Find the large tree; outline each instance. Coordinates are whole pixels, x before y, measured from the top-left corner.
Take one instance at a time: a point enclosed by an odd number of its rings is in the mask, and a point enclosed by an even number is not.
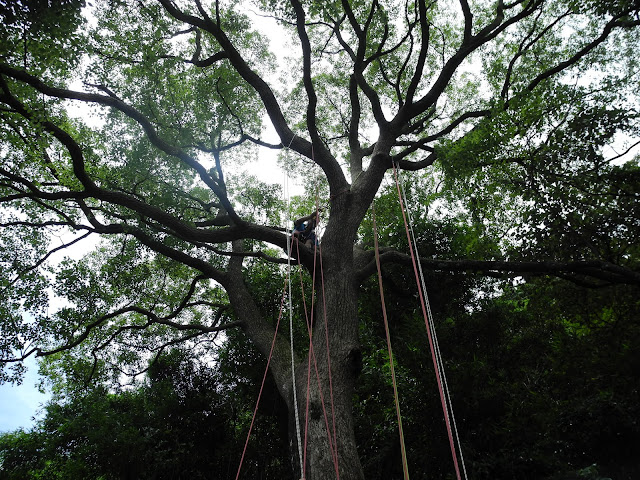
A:
[[[470,225],[466,256],[422,259],[424,269],[497,275],[553,274],[593,287],[614,283],[640,284],[637,250],[638,167],[627,152],[637,132],[636,57],[640,5],[635,1],[426,2],[422,1],[227,2],[127,0],[96,1],[85,11],[81,1],[22,0],[1,5],[0,111],[3,161],[0,170],[3,363],[13,365],[29,356],[53,356],[68,352],[88,359],[89,373],[111,363],[115,374],[130,373],[168,345],[184,341],[210,355],[215,347],[206,341],[223,329],[241,328],[261,353],[269,354],[274,334],[273,303],[250,277],[256,262],[272,263],[272,277],[280,279],[287,247],[286,212],[273,187],[237,172],[242,164],[259,171],[261,148],[287,152],[287,167],[317,189],[329,209],[321,240],[322,275],[315,275],[317,296],[312,335],[319,382],[311,381],[306,477],[314,480],[336,476],[320,400],[333,398],[338,472],[342,478],[363,478],[354,435],[352,400],[360,365],[358,300],[361,286],[375,271],[374,250],[359,230],[390,168],[412,173],[409,182],[417,216]],[[269,370],[289,411],[292,466],[298,471],[291,355],[286,335],[277,336]],[[294,357],[299,408],[305,410],[308,355],[299,349]],[[270,19],[274,37],[291,42],[291,52],[269,52],[268,39],[256,29],[261,14]],[[102,239],[93,253],[60,260],[60,253],[99,235]],[[311,273],[320,263],[319,251],[301,245],[294,256]],[[406,251],[382,248],[381,263],[411,265]],[[68,107],[85,104],[84,121]],[[312,211],[315,192],[299,204]],[[264,136],[264,123],[276,133],[273,141]],[[47,308],[51,296],[58,298],[58,309]]]

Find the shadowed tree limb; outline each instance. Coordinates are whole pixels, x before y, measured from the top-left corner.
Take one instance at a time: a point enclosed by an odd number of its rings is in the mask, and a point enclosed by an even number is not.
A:
[[[565,262],[561,261],[511,261],[491,260],[487,261],[479,260],[454,260],[420,259],[423,269],[433,271],[478,273],[490,276],[501,276],[531,274],[544,275],[553,275],[572,280],[574,276],[580,281],[580,277],[587,277],[609,283],[620,283],[640,286],[640,273],[632,269],[601,260],[590,260]],[[381,263],[394,263],[409,266],[413,265],[410,255],[391,250],[381,252],[380,259]],[[374,252],[367,252],[369,261],[358,270],[358,278],[362,281],[376,272]]]
[[[210,33],[217,41],[227,55],[229,61],[240,75],[259,95],[270,119],[283,144],[304,156],[315,161],[324,171],[331,187],[335,191],[340,191],[345,187],[346,181],[339,164],[330,154],[322,155],[314,155],[312,143],[294,134],[285,118],[280,105],[273,92],[265,80],[251,68],[227,36],[217,24],[207,18],[200,18],[185,13],[178,8],[169,0],[159,0],[159,2],[169,14],[175,19],[200,28]]]

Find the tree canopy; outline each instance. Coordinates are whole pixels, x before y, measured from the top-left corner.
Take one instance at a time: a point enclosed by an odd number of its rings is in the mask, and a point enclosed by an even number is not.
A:
[[[309,272],[317,295],[313,328],[299,318],[294,337],[311,336],[317,352],[300,347],[291,354],[286,333],[275,340],[269,371],[288,412],[291,459],[297,478],[320,479],[342,474],[343,478],[363,478],[354,419],[359,379],[374,351],[361,342],[379,315],[363,308],[376,267],[369,212],[374,202],[382,220],[380,257],[386,279],[405,286],[411,260],[387,173],[399,171],[416,225],[422,267],[436,279],[453,277],[460,292],[442,292],[441,311],[450,301],[471,312],[500,296],[496,310],[534,324],[536,316],[501,307],[521,303],[520,294],[545,299],[547,284],[553,313],[542,330],[561,327],[578,335],[618,318],[637,318],[638,257],[640,170],[638,166],[638,33],[640,6],[637,1],[522,0],[489,2],[385,1],[362,2],[113,0],[79,1],[22,0],[0,5],[0,199],[1,379],[19,379],[21,361],[32,355],[47,358],[47,367],[64,378],[120,385],[124,376],[137,377],[174,345],[185,344],[200,358],[215,361],[221,330],[231,342],[238,327],[264,357],[270,353],[281,293],[272,285],[285,280],[290,222],[324,205],[320,249],[297,244],[291,256]],[[307,190],[289,206],[280,186],[262,175],[264,151],[279,152],[282,167]],[[311,406],[308,456],[295,448],[295,398],[302,408],[307,388]],[[596,291],[604,306],[572,316],[566,294],[579,303]],[[329,394],[335,402],[333,440],[317,412]],[[306,370],[313,357],[320,383],[307,387]],[[468,359],[458,358],[460,369],[481,368]],[[558,286],[559,278],[582,288]],[[505,335],[507,346],[523,339]],[[270,37],[287,46],[270,48]]]

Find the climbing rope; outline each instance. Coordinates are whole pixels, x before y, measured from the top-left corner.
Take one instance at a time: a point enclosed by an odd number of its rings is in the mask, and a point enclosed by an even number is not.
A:
[[[285,280],[285,286],[283,287],[283,291],[279,315],[275,329],[270,351],[268,357],[266,366],[253,414],[246,440],[244,446],[239,466],[235,479],[238,480],[249,441],[256,416],[261,397],[268,372],[270,363],[273,353],[277,336],[279,326],[283,311],[287,280]]]
[[[413,218],[410,209],[407,208],[408,225],[411,235],[411,239],[415,252],[420,279],[420,284],[424,295],[429,323],[433,337],[439,371],[443,381],[446,397],[448,409],[450,413],[454,431],[457,446],[463,470],[464,478],[468,479],[465,464],[452,403],[445,370],[441,354],[438,340],[425,282],[424,275],[421,264],[415,234],[413,228]],[[404,184],[401,180],[399,171],[397,171],[397,179],[401,189],[404,204],[407,205]]]
[[[312,281],[312,293],[311,314],[309,315],[306,304],[306,296],[304,290],[304,284],[302,276],[302,269],[299,262],[299,243],[296,241],[297,249],[297,256],[298,260],[303,303],[309,338],[308,368],[307,375],[306,406],[305,424],[304,445],[304,462],[305,468],[303,471],[306,477],[306,462],[308,430],[310,381],[311,375],[311,362],[313,361],[319,395],[328,437],[329,446],[331,453],[337,479],[339,480],[339,467],[337,455],[337,448],[334,448],[329,425],[327,412],[324,399],[315,352],[312,339],[313,335],[313,326],[315,282]],[[315,278],[315,262],[316,254],[314,258],[313,278]]]
[[[287,233],[287,270],[289,321],[290,348],[293,398],[295,421],[296,434],[301,474],[304,470],[302,444],[299,414],[299,409],[297,399],[297,391],[295,369],[295,360],[294,345],[293,324],[291,278],[291,245],[293,241],[293,236]],[[289,225],[291,220],[291,212],[289,191],[288,178],[288,172],[285,172],[285,177],[283,193],[286,197],[287,211],[287,225]],[[289,145],[290,146],[294,137],[293,136]],[[289,163],[287,157],[287,167]],[[286,151],[288,156],[288,147]]]
[[[385,303],[379,254],[378,236],[375,215],[375,206],[372,204],[372,214],[374,237],[375,256],[377,269],[379,286],[385,331],[388,349],[389,361],[394,393],[394,398],[399,430],[404,479],[409,480],[408,466],[406,452],[398,394],[391,343],[390,334]]]
[[[322,259],[322,248],[320,242],[316,240],[314,243],[314,264],[313,285],[315,289],[315,263],[316,253],[318,253],[320,270],[322,299],[322,304],[325,333],[325,340],[326,346],[330,401],[333,433],[333,446],[332,453],[337,480],[340,480],[339,469],[336,424],[333,389],[330,347],[328,322],[327,317],[326,300],[324,278]],[[320,211],[318,191],[316,189],[316,196],[315,200],[316,206],[316,230],[319,226],[320,220]],[[324,401],[322,394],[318,372],[316,367],[316,374],[318,381],[318,388],[321,395],[324,411]],[[327,423],[327,430],[329,437],[329,444],[331,447],[331,434]],[[312,147],[312,159],[314,155],[314,151]],[[325,424],[326,422],[326,413],[325,411]],[[312,304],[312,312],[313,310],[313,302]]]
[[[313,335],[313,323],[315,292],[316,264],[318,245],[314,243],[314,262],[312,278],[312,287],[311,316],[308,315],[300,262],[299,242],[296,241],[296,256],[299,268],[303,303],[309,338],[309,347],[307,377],[306,404],[304,440],[304,449],[302,445],[295,371],[295,359],[293,339],[293,322],[292,305],[291,282],[289,282],[289,295],[290,337],[292,381],[293,388],[296,424],[296,431],[300,463],[300,468],[303,478],[306,477],[309,406],[309,398],[311,371],[311,361],[313,360],[319,394],[328,436],[329,445],[337,479],[339,480],[339,472],[335,418],[331,368],[326,311],[326,303],[324,297],[324,277],[322,269],[321,250],[320,253],[320,271],[322,288],[327,354],[333,435],[329,426],[323,393],[312,339]],[[288,236],[287,247],[288,260],[287,265],[287,278],[291,279],[291,247],[294,241],[294,236]],[[287,200],[288,224],[291,220],[289,196],[288,195],[288,174],[285,181]],[[316,229],[319,222],[318,210],[318,200],[316,194]],[[286,151],[288,153],[293,137]]]
[[[324,285],[324,280],[322,260],[322,248],[320,244],[319,248],[320,268],[322,292],[323,312],[325,331],[325,336],[327,352],[327,360],[329,376],[329,386],[333,434],[336,464],[337,474],[339,479],[338,456],[336,425],[333,390],[332,379],[332,372],[329,339],[327,315],[325,290]]]
[[[457,458],[456,449],[454,443],[451,423],[449,417],[449,410],[452,409],[445,398],[442,377],[443,365],[438,361],[432,333],[436,330],[432,328],[433,322],[429,320],[431,316],[427,311],[426,288],[424,288],[424,279],[420,280],[420,275],[416,259],[417,249],[414,241],[412,240],[405,210],[405,203],[399,181],[396,165],[394,163],[393,167],[394,175],[406,232],[419,295],[422,310],[424,318],[433,362],[443,411],[457,479],[461,480],[460,471]],[[466,480],[466,467],[464,470]]]

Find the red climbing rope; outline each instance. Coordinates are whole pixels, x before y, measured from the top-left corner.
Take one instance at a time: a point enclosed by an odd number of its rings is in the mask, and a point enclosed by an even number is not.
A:
[[[280,322],[282,315],[287,284],[287,280],[285,280],[279,315],[275,329],[270,351],[268,357],[266,366],[258,396],[252,419],[247,436],[237,473],[235,478],[238,480],[248,444],[254,423],[263,390],[274,348]]]
[[[427,332],[434,367],[444,416],[457,479],[461,480],[456,451],[454,444],[452,429],[450,424],[448,410],[441,379],[439,366],[436,357],[432,334],[426,309],[425,301],[420,281],[417,265],[406,216],[404,203],[402,197],[395,164],[393,166],[395,180],[405,227],[407,237],[418,290],[423,315]]]
[[[300,271],[300,278],[305,316],[309,338],[309,348],[308,361],[307,382],[306,403],[305,422],[304,445],[303,451],[304,459],[303,464],[304,466],[303,477],[306,477],[306,465],[308,430],[309,406],[310,376],[311,378],[311,362],[313,359],[314,370],[316,375],[317,385],[321,403],[325,424],[327,430],[328,440],[337,479],[339,480],[339,467],[337,453],[337,448],[334,448],[324,399],[315,352],[312,339],[313,335],[313,326],[315,283],[312,279],[312,292],[311,315],[308,314],[306,303],[306,296],[304,292],[304,286],[301,268]],[[316,246],[314,249],[314,259],[313,278],[315,278],[316,268]],[[300,267],[299,256],[299,243],[296,241],[298,263]]]
[[[304,285],[301,268],[299,268],[305,317],[309,336],[309,346],[307,376],[306,405],[304,445],[304,453],[300,452],[300,457],[302,476],[306,478],[306,466],[309,408],[309,398],[311,370],[311,359],[313,359],[320,398],[333,462],[337,479],[339,480],[339,470],[335,412],[332,379],[331,358],[329,344],[328,328],[322,260],[322,252],[316,239],[314,243],[314,261],[312,281],[312,293],[311,316],[309,320],[304,292]],[[314,310],[316,267],[317,250],[320,250],[320,268],[326,345],[327,349],[327,360],[329,380],[329,387],[333,433],[332,437],[328,422],[323,393],[312,339],[313,335],[313,318]],[[293,335],[291,309],[291,284],[289,281],[289,299],[292,370],[298,447],[301,451],[300,431],[298,417],[298,406],[296,401],[294,363]],[[319,225],[319,215],[318,196],[316,192],[316,212],[315,225]],[[290,265],[293,236],[288,244],[289,270]],[[299,243],[296,241],[298,265],[300,266],[300,260]],[[314,154],[312,146],[312,159]]]
[[[325,331],[325,336],[327,352],[327,359],[329,378],[329,387],[331,408],[331,412],[333,432],[333,443],[335,451],[336,467],[338,464],[338,451],[337,440],[336,425],[332,379],[332,373],[330,349],[329,342],[328,325],[326,307],[326,301],[324,283],[324,279],[322,261],[322,249],[320,245],[319,249],[320,255],[320,267],[322,291],[323,311]],[[339,470],[337,470],[337,475],[339,479]]]
[[[329,442],[329,446],[331,453],[337,478],[339,480],[339,470],[337,452],[337,447],[333,446],[335,439],[335,417],[333,418],[334,436],[332,437],[323,395],[318,368],[312,341],[314,295],[314,291],[312,288],[312,295],[311,316],[308,315],[304,290],[304,286],[301,269],[300,276],[304,309],[308,332],[310,340],[307,379],[307,404],[305,424],[305,433],[303,470],[303,478],[306,477],[307,430],[308,424],[308,412],[310,383],[310,374],[311,358],[313,360],[324,418]],[[284,286],[279,315],[276,326],[261,385],[241,458],[237,473],[235,478],[238,480],[244,459],[262,394],[274,348],[280,322],[281,321],[287,284],[290,279],[286,279]],[[329,370],[330,391],[332,400],[332,415],[333,413],[333,394],[331,386],[331,374]],[[314,257],[314,263],[313,276],[315,279],[315,267],[316,263]],[[297,254],[299,266],[299,249],[297,247]],[[324,283],[322,286],[324,292]],[[329,364],[330,369],[330,359]]]
[[[384,324],[387,342],[392,382],[394,393],[394,398],[397,416],[399,430],[403,470],[405,480],[409,480],[408,466],[406,452],[398,394],[390,336],[383,288],[379,253],[378,236],[375,215],[375,208],[372,204],[372,214],[374,237],[375,256],[378,275],[379,286],[383,317]]]

